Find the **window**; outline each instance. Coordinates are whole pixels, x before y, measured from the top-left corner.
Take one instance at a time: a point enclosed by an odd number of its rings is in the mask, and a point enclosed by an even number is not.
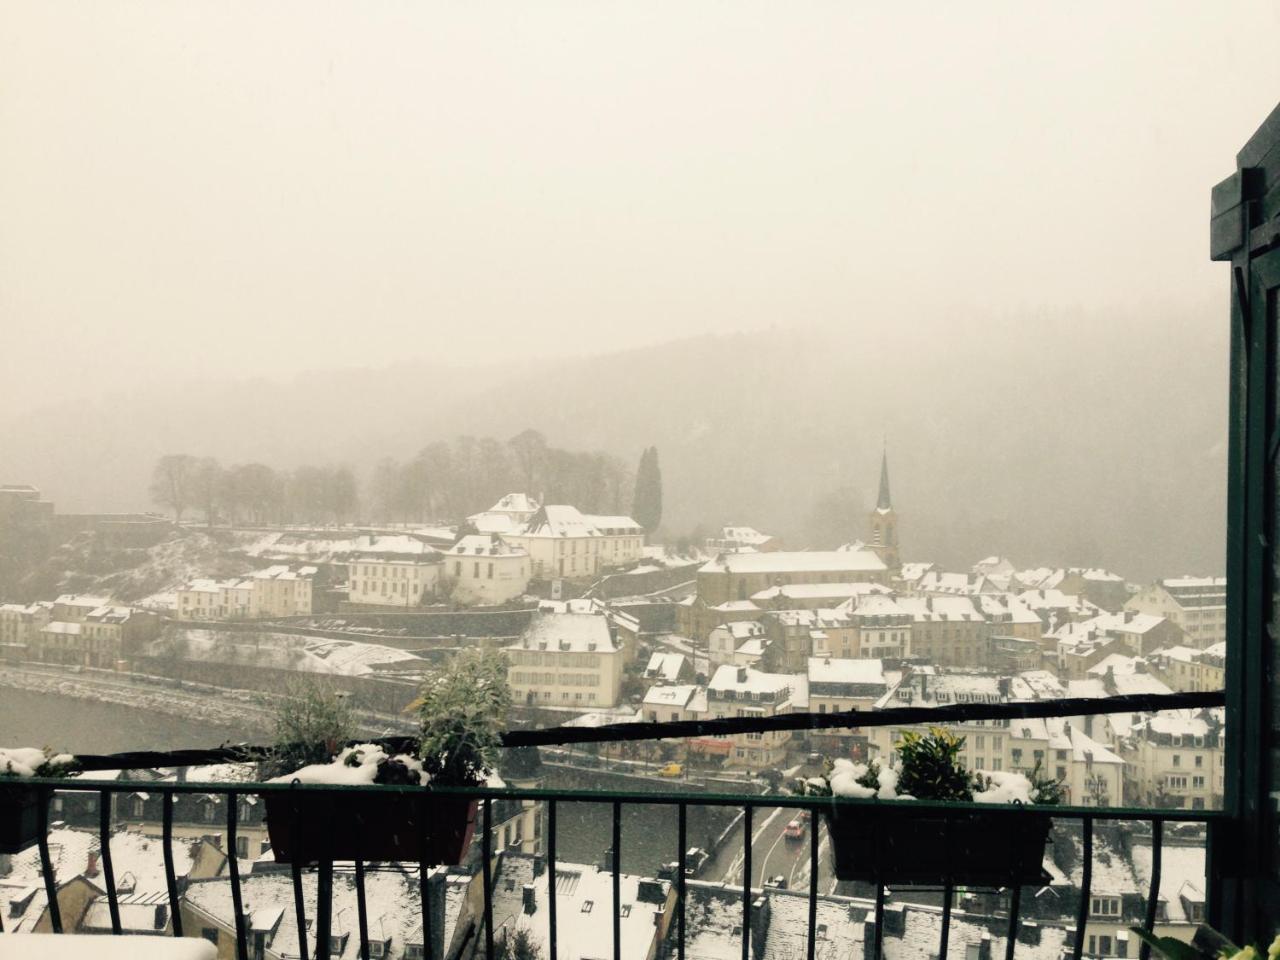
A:
[[[1194,758],[1194,763],[1195,767],[1200,768],[1203,766],[1203,755],[1196,754]]]
[[[1179,768],[1181,759],[1179,754],[1174,754],[1172,760],[1174,766]]]
[[[1094,916],[1119,916],[1120,912],[1120,899],[1116,897],[1107,897],[1093,897],[1091,904],[1091,911]]]
[[[585,900],[582,905],[581,910],[582,913],[591,913],[593,908],[594,904],[592,900]]]
[[[1112,956],[1112,938],[1108,935],[1090,935],[1088,953],[1095,956]]]

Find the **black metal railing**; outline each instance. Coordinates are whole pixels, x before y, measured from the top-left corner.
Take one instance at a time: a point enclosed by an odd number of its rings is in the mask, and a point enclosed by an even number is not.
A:
[[[495,801],[538,802],[545,807],[547,830],[545,850],[548,885],[549,960],[558,960],[556,892],[558,809],[564,802],[611,805],[612,957],[622,960],[621,891],[623,809],[630,805],[675,807],[677,838],[674,876],[676,957],[686,960],[688,884],[688,812],[690,807],[735,807],[743,812],[741,951],[743,960],[752,960],[752,827],[754,811],[763,807],[803,810],[810,812],[807,960],[815,960],[817,909],[819,898],[819,824],[824,813],[855,814],[857,807],[884,803],[873,800],[742,794],[475,788],[431,788],[430,794],[472,798],[480,804],[480,865],[483,887],[482,935],[486,960],[495,958],[493,915],[493,813]],[[92,771],[179,766],[263,756],[262,749],[237,746],[209,750],[80,757],[89,775],[71,779],[23,781],[46,794],[98,794],[100,853],[113,934],[122,930],[111,852],[111,797],[140,790],[161,795],[165,881],[173,935],[183,936],[181,902],[172,849],[175,798],[185,794],[212,794],[225,799],[228,877],[231,888],[237,958],[250,960],[237,848],[241,796],[287,793],[295,797],[294,810],[308,800],[354,793],[425,793],[418,786],[329,786],[282,783],[205,783],[164,780],[92,780]],[[958,722],[1028,716],[1073,716],[1127,711],[1221,706],[1220,692],[1007,704],[968,704],[937,708],[908,707],[854,714],[798,715],[661,724],[614,725],[615,737],[600,737],[601,728],[518,731],[507,734],[508,745],[641,739],[751,732],[764,729],[808,729]],[[1073,960],[1081,960],[1089,915],[1096,823],[1100,821],[1145,821],[1151,825],[1152,860],[1143,927],[1153,931],[1159,916],[1163,828],[1166,823],[1203,823],[1210,852],[1223,846],[1234,823],[1224,811],[1075,806],[1056,806],[1037,810],[1080,825],[1084,857],[1071,949]],[[316,960],[329,958],[334,865],[331,860],[312,867],[290,866],[301,957],[307,960],[308,943],[314,940]],[[953,823],[979,810],[1007,817],[1028,816],[1025,808],[919,801],[895,801],[894,812],[906,824],[914,816],[942,817],[949,838]],[[48,804],[39,805],[38,844],[51,928],[55,934],[63,930],[48,836]],[[1012,881],[1007,888],[1006,960],[1015,958],[1021,911],[1022,884]],[[368,919],[365,889],[366,863],[356,861],[354,869],[361,957],[369,957]],[[424,949],[431,960],[433,947],[429,862],[418,862]],[[955,885],[951,876],[938,876],[942,897],[938,955],[945,958],[951,930]],[[875,882],[873,960],[883,957],[886,882]],[[304,870],[316,872],[317,904],[313,925],[308,923],[303,892]],[[388,745],[407,746],[403,738],[391,738]],[[1216,879],[1210,866],[1206,883]]]

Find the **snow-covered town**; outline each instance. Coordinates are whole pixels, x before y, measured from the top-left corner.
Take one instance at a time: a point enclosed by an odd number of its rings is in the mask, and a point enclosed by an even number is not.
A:
[[[1128,0],[1124,4],[583,2],[497,4],[4,0],[0,24],[0,960],[1280,960],[1280,56],[1280,7],[1271,0]]]

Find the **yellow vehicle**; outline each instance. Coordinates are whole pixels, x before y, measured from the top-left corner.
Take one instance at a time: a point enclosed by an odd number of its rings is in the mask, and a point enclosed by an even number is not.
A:
[[[658,776],[666,778],[676,778],[683,776],[683,768],[682,764],[674,762],[669,762],[657,771]]]

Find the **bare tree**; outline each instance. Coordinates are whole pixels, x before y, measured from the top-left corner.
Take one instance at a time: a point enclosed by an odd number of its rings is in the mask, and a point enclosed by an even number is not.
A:
[[[184,454],[171,454],[160,457],[154,468],[149,492],[153,502],[174,510],[176,521],[181,522],[183,513],[192,502],[195,491],[195,478],[198,461],[195,457]]]

